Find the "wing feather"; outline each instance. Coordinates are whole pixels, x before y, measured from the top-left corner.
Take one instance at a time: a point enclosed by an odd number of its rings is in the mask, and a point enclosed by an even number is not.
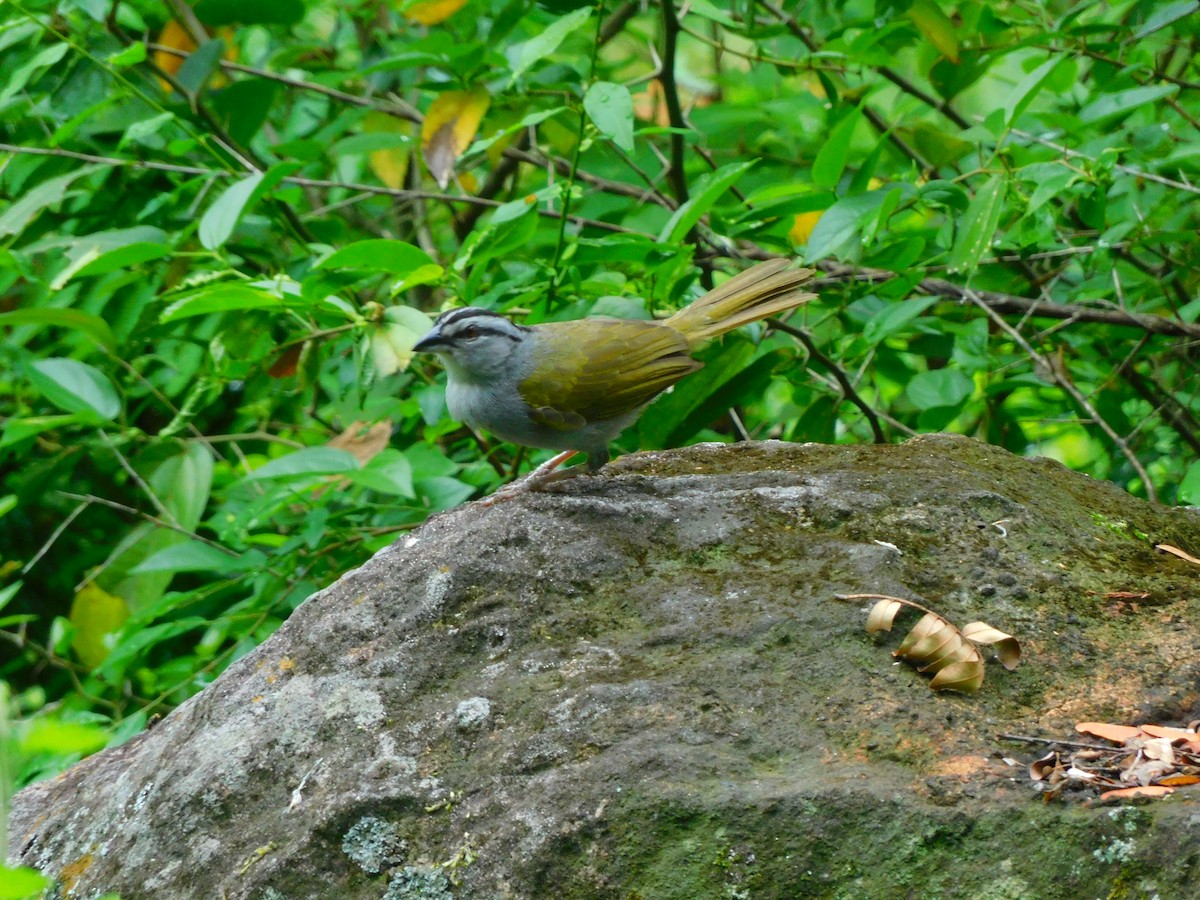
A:
[[[688,339],[674,329],[654,321],[589,319],[532,326],[540,339],[534,357],[534,372],[519,385],[520,395],[531,407],[534,420],[561,431],[579,427],[580,416],[587,423],[607,420],[634,411],[680,379],[703,366],[689,357]]]

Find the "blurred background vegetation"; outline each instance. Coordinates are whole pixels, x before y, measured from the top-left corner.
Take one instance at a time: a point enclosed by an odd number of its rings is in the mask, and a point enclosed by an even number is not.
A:
[[[753,260],[787,255],[821,267],[820,298],[779,325],[731,335],[702,352],[706,367],[655,403],[618,449],[671,447],[695,440],[898,441],[918,432],[956,430],[1027,455],[1040,454],[1163,503],[1200,503],[1200,66],[1200,2],[985,2],[942,0],[603,2],[488,0],[199,0],[8,0],[0,9],[0,581],[0,797],[104,745],[128,740],[266,638],[303,599],[434,513],[486,493],[542,457],[470,433],[445,417],[443,374],[409,348],[440,308],[470,302],[536,321],[602,314],[644,318],[669,312]]]

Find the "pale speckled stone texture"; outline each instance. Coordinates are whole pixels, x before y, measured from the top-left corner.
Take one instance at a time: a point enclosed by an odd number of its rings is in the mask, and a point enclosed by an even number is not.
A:
[[[439,517],[309,599],[273,637],[148,733],[17,795],[10,830],[13,859],[63,878],[62,895],[85,898],[116,890],[125,898],[425,898],[980,897],[1185,896],[1197,879],[1200,814],[1184,795],[1112,817],[1110,809],[1042,804],[1008,756],[1028,761],[1042,750],[998,741],[997,731],[1069,736],[1077,719],[1185,721],[1200,716],[1200,573],[1183,561],[1157,553],[1139,534],[1200,553],[1200,516],[1151,506],[1043,460],[1027,461],[968,439],[935,435],[897,446],[711,445],[626,457],[594,476],[488,507],[473,503]],[[933,695],[925,677],[889,657],[900,635],[871,638],[863,632],[867,603],[838,602],[833,595],[866,591],[914,597],[962,624],[980,618],[1019,636],[1027,658],[1014,674],[992,666],[980,695]],[[1104,597],[1117,590],[1149,592],[1136,609]]]

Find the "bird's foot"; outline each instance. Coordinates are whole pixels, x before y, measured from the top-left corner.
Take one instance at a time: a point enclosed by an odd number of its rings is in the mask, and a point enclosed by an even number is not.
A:
[[[576,455],[580,451],[570,450],[558,454],[537,467],[527,475],[496,491],[482,501],[484,506],[492,506],[499,502],[512,499],[528,492],[540,490],[550,484],[577,477],[580,473],[582,467],[575,467],[571,469],[558,470],[561,465]]]

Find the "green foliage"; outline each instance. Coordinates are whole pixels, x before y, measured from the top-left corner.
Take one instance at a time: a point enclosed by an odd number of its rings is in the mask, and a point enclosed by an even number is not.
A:
[[[194,693],[267,637],[305,597],[435,513],[493,489],[533,459],[448,422],[439,369],[410,351],[434,313],[448,304],[471,303],[541,321],[603,313],[643,317],[672,311],[750,257],[795,255],[826,270],[819,299],[792,317],[787,331],[753,328],[701,351],[705,364],[620,440],[622,450],[746,436],[852,442],[951,428],[1026,454],[1052,455],[1079,470],[1169,502],[1200,502],[1200,298],[1200,97],[1194,4],[872,2],[764,5],[696,2],[666,17],[656,5],[457,3],[200,2],[201,35],[169,22],[169,6],[142,2],[48,4],[21,0],[0,6],[0,632],[17,731],[48,735],[10,755],[10,787],[49,774],[97,746],[70,729],[118,743]],[[453,91],[465,112],[423,135],[423,114]],[[426,160],[452,165],[447,189],[438,190]],[[660,59],[677,77],[656,80]]]

